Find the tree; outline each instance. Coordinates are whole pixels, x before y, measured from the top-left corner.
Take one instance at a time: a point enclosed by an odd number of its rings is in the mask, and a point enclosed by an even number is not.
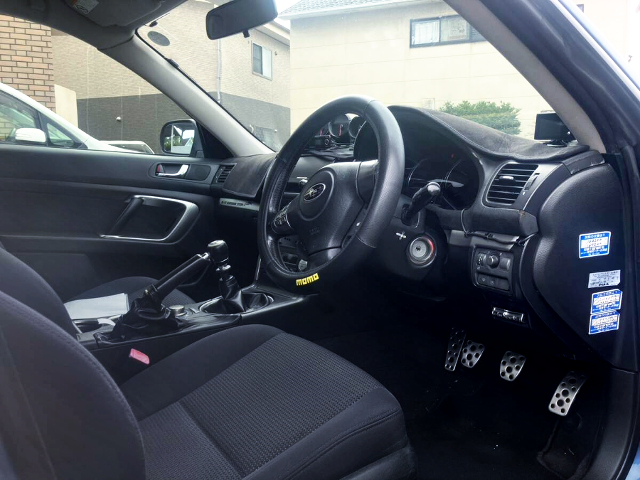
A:
[[[465,100],[457,104],[450,102],[446,102],[440,110],[443,112],[455,115],[501,131],[505,133],[516,135],[520,133],[520,122],[517,117],[520,110],[509,103],[501,102],[498,106],[495,102],[481,101],[474,103]]]

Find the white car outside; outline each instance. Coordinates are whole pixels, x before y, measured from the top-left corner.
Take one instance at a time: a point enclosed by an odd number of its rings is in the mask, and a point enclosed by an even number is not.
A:
[[[60,126],[68,134],[78,143],[90,150],[95,150],[125,152],[133,152],[131,150],[115,147],[92,137],[65,119],[23,93],[3,83],[0,83],[0,91],[12,97],[16,100],[27,105],[41,114],[51,123],[56,126]],[[34,143],[41,143],[40,136],[31,130],[40,130],[31,128],[27,129],[22,128],[21,131],[28,130],[31,132],[22,132],[23,135],[27,135],[30,139],[24,140]],[[42,133],[43,134],[46,142],[46,134]]]

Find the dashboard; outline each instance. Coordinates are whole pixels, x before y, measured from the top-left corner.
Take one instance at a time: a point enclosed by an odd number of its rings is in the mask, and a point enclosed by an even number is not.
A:
[[[427,299],[456,296],[466,300],[478,296],[488,315],[499,321],[531,329],[550,329],[567,343],[579,344],[614,362],[619,350],[617,343],[625,338],[590,333],[588,312],[594,290],[589,285],[591,275],[600,272],[624,271],[625,260],[621,188],[614,170],[599,153],[577,144],[556,147],[504,134],[478,124],[441,113],[408,107],[389,107],[400,127],[405,153],[405,172],[403,188],[396,211],[368,264],[371,271],[402,291]],[[284,203],[298,194],[307,179],[324,166],[336,162],[366,162],[378,159],[377,142],[373,129],[359,117],[341,115],[319,133],[330,138],[329,143],[315,142],[300,158],[288,182]],[[586,259],[579,255],[580,237],[604,232],[609,234],[608,254]],[[304,271],[304,251],[293,237],[281,240],[281,256],[291,270]],[[411,222],[403,221],[403,211],[410,207],[417,192],[430,184],[437,184],[437,192]],[[255,214],[259,199],[243,201],[239,208]],[[610,288],[624,289],[624,281]],[[243,173],[236,166],[230,175]],[[223,185],[215,185],[222,197]]]

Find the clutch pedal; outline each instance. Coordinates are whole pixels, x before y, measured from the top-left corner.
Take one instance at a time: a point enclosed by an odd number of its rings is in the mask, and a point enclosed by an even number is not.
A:
[[[580,389],[586,381],[587,377],[585,373],[571,371],[564,377],[558,386],[549,404],[549,411],[561,416],[566,416],[574,402],[576,396]]]
[[[483,344],[478,343],[468,340],[463,349],[461,354],[460,361],[462,365],[468,368],[473,368],[477,363],[480,359],[485,350],[485,348]]]
[[[447,351],[444,368],[450,371],[454,371],[457,365],[466,337],[466,330],[455,328],[452,328],[448,343]]]
[[[515,380],[521,372],[526,361],[526,356],[510,351],[506,351],[504,355],[501,362],[500,367],[500,376],[504,379],[511,382]]]

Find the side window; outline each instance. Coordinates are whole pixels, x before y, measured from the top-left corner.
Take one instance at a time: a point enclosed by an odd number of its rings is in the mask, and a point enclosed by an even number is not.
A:
[[[0,141],[6,141],[15,126],[41,129],[48,147],[76,148],[82,145],[88,149],[145,154],[161,153],[160,132],[164,124],[173,120],[189,118],[175,103],[136,74],[91,46],[74,37],[46,26],[14,17],[3,16],[0,50],[2,57],[0,68],[0,81],[9,88],[9,94],[16,89],[40,105],[37,109],[19,109],[3,100],[0,110]]]
[[[39,129],[39,125],[37,112],[22,102],[2,93],[0,96],[0,142],[7,143],[14,143],[16,140],[16,132],[21,128]]]
[[[72,148],[77,146],[76,142],[58,128],[50,123],[47,123],[47,133],[50,145],[57,147]]]

